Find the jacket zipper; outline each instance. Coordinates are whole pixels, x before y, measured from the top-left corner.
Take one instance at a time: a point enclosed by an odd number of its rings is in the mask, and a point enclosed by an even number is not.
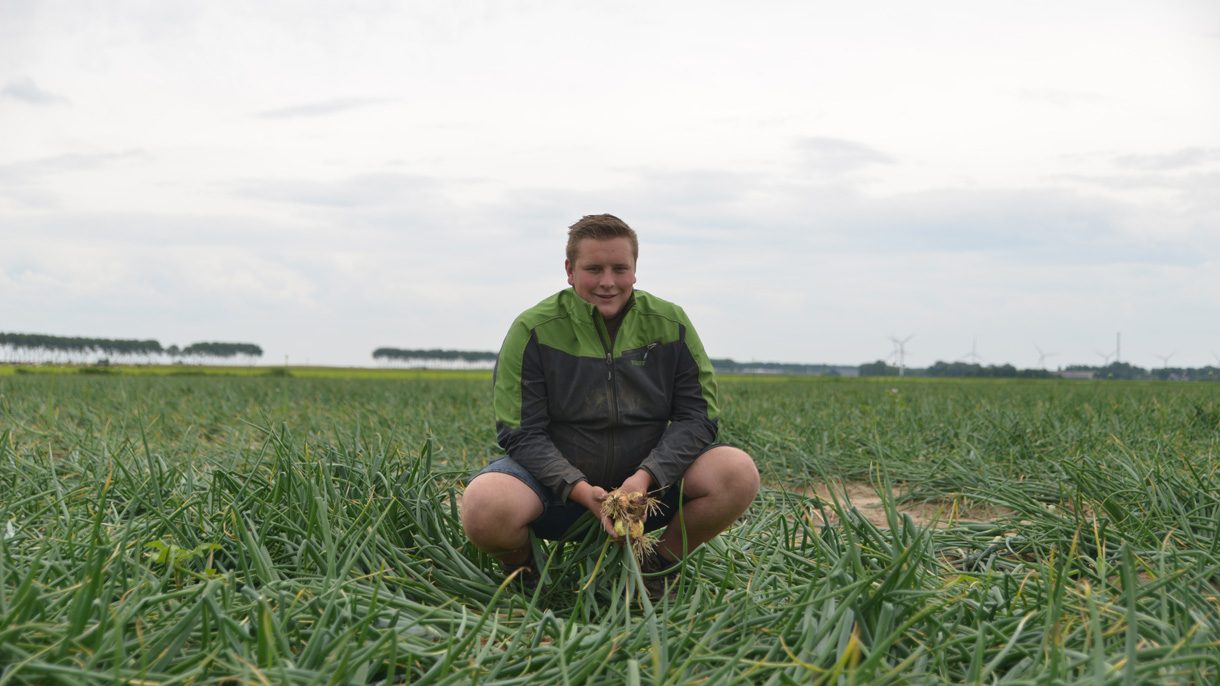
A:
[[[614,377],[613,355],[611,347],[608,341],[608,333],[603,336],[604,320],[601,327],[597,327],[595,322],[596,327],[605,352],[605,362],[607,366],[607,383],[609,384],[610,424],[608,435],[607,455],[603,465],[602,483],[609,484],[612,466],[614,465],[616,449],[614,437],[618,419],[617,396],[617,387]]]
[[[646,363],[647,358],[649,353],[660,344],[657,342],[653,342],[648,345],[645,349],[644,353],[641,360],[642,363]]]

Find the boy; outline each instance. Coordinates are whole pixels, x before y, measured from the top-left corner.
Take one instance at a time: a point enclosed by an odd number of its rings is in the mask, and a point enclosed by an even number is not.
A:
[[[646,522],[649,531],[669,524],[678,510],[681,491],[682,525],[669,525],[643,569],[647,574],[663,571],[729,526],[752,503],[759,486],[758,472],[749,454],[716,441],[718,414],[713,369],[698,337],[681,307],[634,289],[638,242],[635,232],[617,216],[588,215],[570,227],[565,264],[569,287],[519,315],[505,338],[496,366],[493,395],[498,441],[508,454],[485,467],[469,484],[463,496],[462,523],[468,537],[480,549],[498,558],[508,574],[523,566],[527,586],[538,578],[529,544],[529,530],[544,539],[558,539],[586,511],[592,512],[610,536],[618,538],[600,506],[609,489],[658,494],[663,510]],[[658,595],[677,573],[650,577],[649,591]]]

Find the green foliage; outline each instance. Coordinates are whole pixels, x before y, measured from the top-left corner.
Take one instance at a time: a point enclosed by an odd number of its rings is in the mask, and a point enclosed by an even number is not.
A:
[[[896,367],[891,366],[881,360],[860,365],[859,372],[860,376],[897,376],[900,370]]]
[[[1073,365],[1066,367],[1066,371],[1087,372],[1095,379],[1116,380],[1150,380],[1173,381],[1220,381],[1220,367],[1211,366],[1198,368],[1170,367],[1147,369],[1123,362],[1114,362],[1104,366],[1094,367],[1083,365]]]
[[[222,549],[220,545],[212,543],[204,543],[189,549],[160,540],[146,542],[145,547],[150,549],[146,556],[153,564],[181,568],[190,562],[206,556],[209,552]]]
[[[495,453],[486,375],[403,374],[381,378],[99,376],[30,374],[0,380],[0,682],[461,683],[1215,683],[1220,676],[1216,590],[1220,582],[1220,410],[1207,385],[1046,381],[772,378],[722,380],[724,438],[752,451],[769,486],[739,523],[688,559],[676,597],[653,606],[632,592],[640,580],[629,559],[589,526],[564,545],[539,544],[548,584],[533,597],[503,586],[494,562],[468,546],[458,524],[457,503],[465,476]],[[808,496],[809,487],[836,478],[871,481],[883,496],[883,521],[872,521],[845,499]],[[1004,508],[990,521],[923,524],[903,511],[916,502],[969,502]]]
[[[938,361],[922,372],[925,375],[935,377],[979,377],[1002,378],[1014,378],[1018,376],[1018,370],[1010,364],[984,366],[974,363],[955,362],[951,363]]]
[[[740,362],[727,358],[714,358],[710,360],[715,370],[720,373],[735,374],[775,374],[798,375],[822,375],[829,376],[854,375],[855,369],[849,366],[818,364],[783,363],[775,362]]]
[[[497,352],[451,350],[447,349],[402,349],[387,347],[379,347],[372,353],[373,359],[388,361],[450,361],[473,362],[494,362],[497,357]]]
[[[198,342],[181,349],[175,344],[164,348],[157,340],[116,339],[56,336],[40,334],[0,333],[0,351],[5,351],[11,359],[30,361],[53,359],[58,362],[97,358],[97,365],[108,365],[112,357],[147,361],[166,355],[174,358],[185,357],[228,358],[239,356],[261,357],[263,351],[258,345],[246,343]]]
[[[114,356],[156,355],[163,352],[161,344],[155,340],[117,339],[57,336],[41,334],[0,333],[0,347],[7,347],[20,352],[52,351],[68,354],[84,354],[97,353]]]
[[[215,342],[197,342],[189,345],[182,349],[178,354],[185,357],[197,356],[198,357],[227,358],[240,356],[261,357],[263,353],[261,347],[255,344],[247,343]]]

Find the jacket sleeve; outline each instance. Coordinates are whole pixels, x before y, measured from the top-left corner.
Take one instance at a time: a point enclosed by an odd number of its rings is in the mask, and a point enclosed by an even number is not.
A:
[[[679,353],[673,382],[670,421],[659,442],[640,466],[649,472],[659,487],[668,487],[677,482],[689,466],[715,441],[718,429],[718,407],[716,397],[717,390],[712,366],[694,329],[685,319],[681,325]]]
[[[549,423],[547,388],[539,345],[535,334],[517,321],[507,337],[498,356],[494,377],[493,398],[498,443],[511,457],[543,485],[566,500],[573,486],[587,477],[566,459],[552,441],[547,431]]]

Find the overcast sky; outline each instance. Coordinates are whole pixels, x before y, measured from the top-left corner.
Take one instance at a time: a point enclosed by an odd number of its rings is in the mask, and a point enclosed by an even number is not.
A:
[[[564,286],[565,228],[584,214],[610,212],[628,221],[641,237],[637,287],[684,305],[712,356],[748,360],[857,364],[891,355],[891,336],[907,338],[907,364],[920,366],[978,355],[985,363],[1044,364],[1100,364],[1122,331],[1122,358],[1141,366],[1216,364],[1220,354],[1220,5],[1213,0],[955,2],[237,2],[0,0],[0,331],[158,340],[165,345],[214,340],[258,343],[267,363],[371,365],[374,347],[496,349],[517,313]]]

